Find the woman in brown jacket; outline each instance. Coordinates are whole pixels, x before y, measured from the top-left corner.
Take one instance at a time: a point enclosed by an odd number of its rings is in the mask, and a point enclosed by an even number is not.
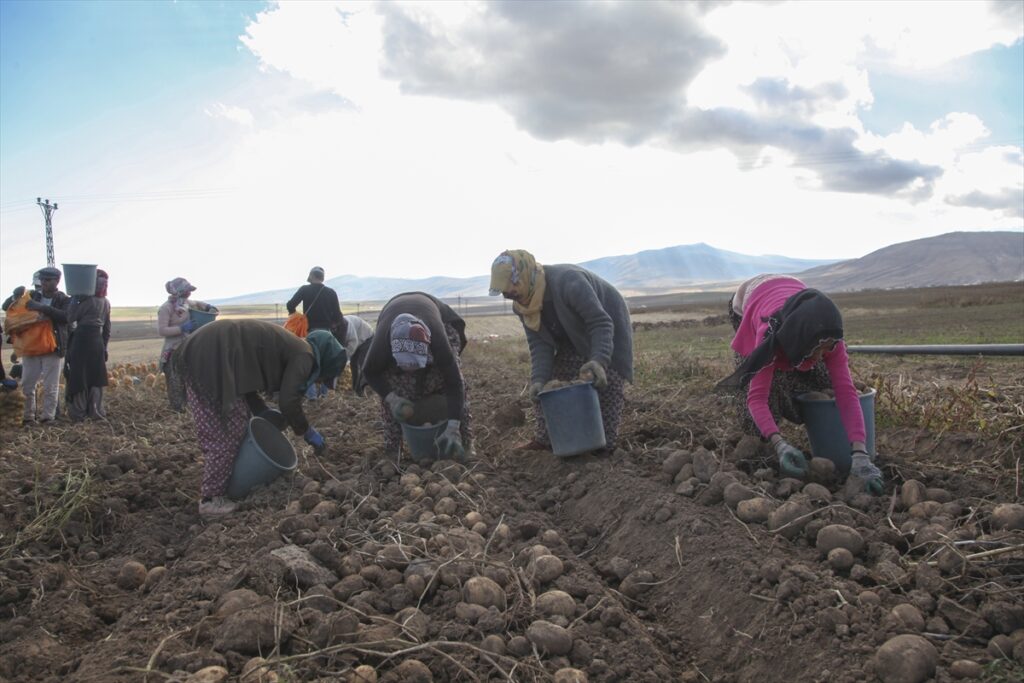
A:
[[[251,415],[265,417],[281,429],[289,426],[320,454],[325,448],[324,438],[308,422],[302,408],[302,398],[312,382],[334,380],[341,372],[345,358],[344,350],[329,331],[316,330],[303,340],[280,326],[258,320],[225,320],[209,323],[192,334],[174,353],[171,360],[175,372],[181,377],[187,402],[195,420],[199,443],[205,457],[199,510],[202,515],[228,515],[237,505],[223,496]],[[268,409],[260,394],[277,392],[280,411]]]

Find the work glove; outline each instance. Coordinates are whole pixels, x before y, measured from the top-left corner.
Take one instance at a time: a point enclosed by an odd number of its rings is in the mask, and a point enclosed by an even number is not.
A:
[[[414,406],[412,402],[392,391],[384,399],[391,412],[392,417],[397,421],[401,423],[405,423],[413,416],[414,410]]]
[[[608,382],[605,369],[598,361],[590,360],[582,365],[579,374],[579,378],[592,383],[596,388],[601,389],[607,387]]]
[[[780,472],[784,477],[801,478],[805,477],[808,467],[807,461],[804,454],[798,449],[785,440],[780,438],[775,444],[774,447],[779,458],[779,464]]]
[[[436,444],[441,455],[446,457],[450,457],[461,461],[465,459],[465,451],[461,437],[460,430],[460,420],[448,420],[446,429],[436,440]]]
[[[183,322],[179,326],[182,333],[188,333],[192,332],[195,328],[195,323],[190,319],[188,319]]]
[[[287,420],[279,410],[271,408],[266,408],[257,414],[257,416],[268,421],[269,422],[280,431],[284,431],[287,426]]]
[[[855,451],[852,456],[852,462],[850,475],[858,478],[864,481],[865,487],[865,491],[873,495],[881,495],[884,489],[884,479],[882,473],[874,464],[866,452],[859,451]]]
[[[545,383],[537,381],[530,384],[529,391],[529,397],[532,402],[538,400],[538,395],[543,389]]]
[[[303,439],[304,437],[305,442],[312,446],[316,455],[321,455],[326,448],[325,442],[323,436],[314,428],[310,426],[305,433]]]
[[[18,384],[16,380],[8,378],[4,378],[1,382],[3,390],[11,391],[17,388]]]
[[[42,311],[46,306],[34,300],[30,299],[26,304],[26,309],[36,311]]]
[[[21,298],[25,291],[25,286],[17,286],[13,291],[13,298],[15,301]]]

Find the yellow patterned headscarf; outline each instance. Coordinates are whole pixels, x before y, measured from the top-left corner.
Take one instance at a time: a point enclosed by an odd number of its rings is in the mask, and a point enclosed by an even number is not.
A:
[[[514,301],[513,308],[516,313],[522,316],[525,327],[538,332],[541,325],[541,312],[545,287],[545,278],[543,268],[527,250],[507,250],[497,257],[492,265],[491,271],[490,294],[498,294],[509,289],[510,285],[518,285],[522,282],[527,283],[527,297],[525,305]]]

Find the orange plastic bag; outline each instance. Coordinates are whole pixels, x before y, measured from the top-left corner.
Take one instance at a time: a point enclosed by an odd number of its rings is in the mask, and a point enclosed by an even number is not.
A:
[[[288,317],[284,324],[284,327],[300,338],[305,338],[308,333],[308,319],[304,313],[296,312]]]
[[[29,310],[25,307],[31,296],[27,291],[18,300],[9,307],[4,323],[5,330],[10,336],[12,345],[17,356],[36,356],[45,355],[56,351],[57,345],[51,321],[36,311]]]

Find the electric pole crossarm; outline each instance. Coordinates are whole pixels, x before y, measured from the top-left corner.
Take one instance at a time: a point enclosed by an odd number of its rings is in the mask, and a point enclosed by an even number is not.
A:
[[[51,267],[55,267],[55,263],[54,246],[52,228],[52,213],[58,209],[57,202],[51,204],[49,199],[43,200],[37,197],[37,204],[43,212],[45,223],[46,249],[47,266]]]

